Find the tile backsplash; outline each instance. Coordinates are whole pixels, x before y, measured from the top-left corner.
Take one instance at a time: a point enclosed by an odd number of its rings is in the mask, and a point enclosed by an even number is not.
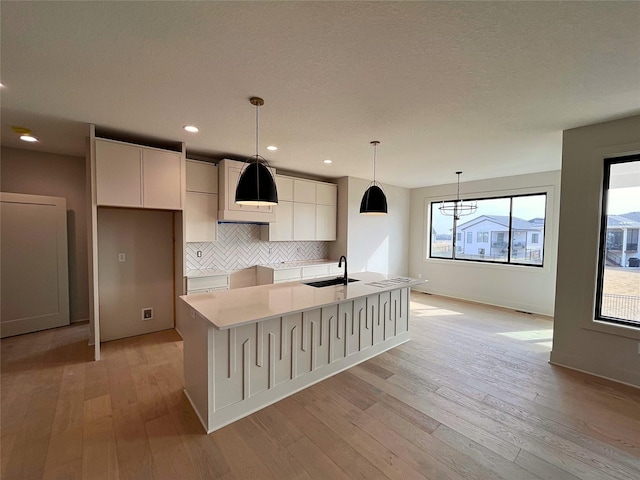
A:
[[[327,258],[329,246],[328,242],[313,241],[301,242],[274,242],[262,241],[260,237],[260,225],[253,224],[221,223],[218,227],[218,241],[207,243],[186,243],[186,268],[190,270],[203,269],[237,270],[259,264],[278,263],[284,261],[315,260]],[[197,258],[197,251],[202,251],[202,257]]]

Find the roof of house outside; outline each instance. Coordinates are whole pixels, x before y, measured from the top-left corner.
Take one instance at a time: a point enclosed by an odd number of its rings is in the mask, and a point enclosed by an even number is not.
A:
[[[631,215],[629,214],[623,215],[607,215],[607,228],[640,228],[640,221],[635,220],[629,216]],[[633,212],[634,214],[638,214],[640,217],[640,212]]]
[[[488,220],[507,228],[509,227],[509,216],[503,215],[482,215],[459,225],[458,228],[463,230],[483,220]],[[516,230],[540,230],[544,227],[544,223],[538,223],[538,219],[533,219],[531,222],[517,217],[512,217],[512,228]]]

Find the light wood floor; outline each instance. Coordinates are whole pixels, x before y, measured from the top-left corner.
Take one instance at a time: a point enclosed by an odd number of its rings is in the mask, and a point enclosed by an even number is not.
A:
[[[182,343],[176,331],[168,331],[104,344],[102,362],[88,362],[91,350],[86,346],[87,325],[75,326],[1,340],[1,457],[2,479],[134,478],[139,479],[334,479],[357,478],[380,479],[559,479],[628,480],[640,478],[640,390],[548,365],[552,324],[548,319],[416,293],[412,297],[412,341],[207,436],[182,392]]]

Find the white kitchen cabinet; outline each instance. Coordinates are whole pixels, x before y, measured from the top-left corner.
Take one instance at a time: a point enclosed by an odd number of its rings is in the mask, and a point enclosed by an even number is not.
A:
[[[315,239],[319,241],[331,241],[336,240],[336,223],[337,207],[334,205],[316,205],[316,220]]]
[[[299,203],[293,202],[293,237],[294,241],[310,241],[315,240],[316,216],[316,204]]]
[[[294,178],[280,175],[276,175],[276,184],[278,195],[279,201],[294,201]]]
[[[186,192],[185,220],[185,242],[212,242],[217,240],[218,195],[205,193],[193,192]]]
[[[261,237],[263,241],[304,241],[332,241],[336,240],[337,200],[337,185],[328,183],[283,176],[276,176],[280,203],[274,207],[276,215],[276,221],[262,227]],[[285,198],[292,198],[296,199],[291,203]]]
[[[259,285],[306,280],[325,277],[333,275],[343,275],[343,270],[337,267],[337,262],[311,262],[306,265],[288,267],[287,264],[282,264],[275,267],[266,265],[258,265],[256,270],[257,276],[257,284]]]
[[[214,164],[206,162],[191,160],[186,160],[186,191],[215,194],[218,194],[218,167]]]
[[[143,168],[143,206],[146,208],[178,210],[182,209],[181,176],[182,169],[181,160],[181,154],[153,149],[142,148]]]
[[[328,205],[337,206],[337,185],[328,183],[324,183],[318,182],[316,185],[316,203],[320,205]]]
[[[316,204],[316,182],[308,180],[294,179],[293,183],[294,193],[294,202]]]
[[[235,202],[235,193],[238,182],[244,163],[232,160],[224,159],[218,164],[219,200],[219,210],[218,219],[225,221],[233,221],[262,222],[266,223],[275,221],[275,211],[273,206],[240,205]],[[275,172],[272,168],[270,173],[275,174]]]
[[[96,180],[97,205],[132,207],[143,207],[142,188],[142,151],[140,147],[109,141],[95,140]]]
[[[179,153],[97,138],[95,142],[96,182],[96,199],[98,205],[176,210],[182,209],[182,180],[183,170],[182,155]]]
[[[294,203],[290,201],[286,201],[280,200],[277,206],[275,206],[275,222],[268,225],[263,226],[261,230],[261,239],[264,241],[291,241],[294,239],[293,234],[293,228],[294,224],[293,211]]]

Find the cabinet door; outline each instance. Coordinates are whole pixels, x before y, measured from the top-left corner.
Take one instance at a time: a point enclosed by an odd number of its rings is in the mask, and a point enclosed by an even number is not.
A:
[[[101,205],[131,207],[143,207],[142,190],[142,169],[141,148],[109,141],[95,140],[96,150],[95,154],[96,166],[96,182],[97,204]]]
[[[186,191],[216,194],[218,193],[218,168],[216,165],[204,162],[186,160]]]
[[[275,208],[276,222],[269,224],[269,240],[274,241],[289,241],[293,240],[293,202],[285,201],[280,201],[278,205]]]
[[[237,167],[234,165],[227,165],[227,180],[226,184],[227,188],[227,205],[229,210],[236,211],[269,213],[273,212],[273,206],[268,206],[240,205],[235,202],[235,192],[242,169],[242,167]]]
[[[293,178],[284,176],[276,175],[276,183],[279,201],[293,201],[294,197],[293,192]]]
[[[186,192],[185,220],[186,226],[186,242],[211,242],[217,240],[217,224],[218,196],[214,194],[210,194],[193,192]]]
[[[294,179],[294,202],[308,203],[315,204],[316,202],[316,182],[305,180],[298,179]]]
[[[316,214],[316,204],[294,203],[294,222],[293,226],[294,234],[294,241],[300,241],[315,240]]]
[[[336,214],[337,207],[329,205],[316,205],[316,240],[329,241],[336,240]]]
[[[333,184],[323,183],[316,183],[316,203],[324,205],[337,205],[337,185]]]
[[[178,210],[182,209],[181,196],[181,176],[182,172],[181,163],[181,155],[177,153],[168,152],[151,149],[143,149],[143,204],[145,208],[154,208],[161,209]]]

